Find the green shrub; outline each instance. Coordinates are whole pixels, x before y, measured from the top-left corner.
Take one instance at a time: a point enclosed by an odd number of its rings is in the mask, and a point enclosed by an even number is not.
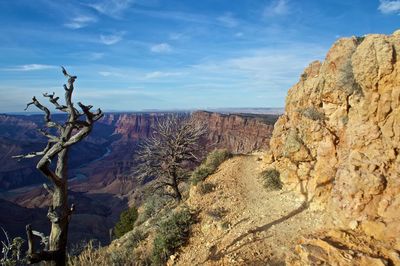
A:
[[[128,233],[128,237],[126,242],[125,243],[126,247],[130,249],[136,248],[140,242],[146,239],[147,235],[140,230],[138,229],[136,229]]]
[[[320,112],[314,107],[308,107],[301,110],[300,111],[301,114],[306,117],[312,120],[317,121],[321,121],[325,119],[324,113]]]
[[[146,199],[145,203],[144,204],[144,210],[143,215],[145,216],[146,220],[154,216],[155,215],[163,208],[167,201],[165,197],[161,197],[161,196],[157,194],[153,194],[153,195]]]
[[[224,149],[217,149],[209,153],[207,157],[203,163],[193,171],[191,179],[192,183],[195,185],[200,182],[205,180],[207,177],[215,172],[220,164],[226,160],[231,157],[231,153],[228,151]]]
[[[153,244],[152,262],[156,265],[161,265],[167,261],[170,255],[171,255],[181,246],[186,243],[186,242],[189,237],[190,229],[191,225],[195,222],[193,214],[187,209],[180,210],[182,211],[174,213],[167,219],[161,222],[157,231]]]
[[[204,180],[210,175],[214,172],[213,171],[211,168],[205,166],[205,165],[201,165],[195,169],[192,174],[191,180],[194,185],[196,185],[200,182]]]
[[[226,160],[231,157],[231,153],[225,149],[217,149],[213,151],[207,156],[206,162],[207,166],[211,167],[211,168],[215,169],[222,163]]]
[[[280,172],[275,169],[267,169],[262,173],[262,177],[264,182],[264,187],[265,187],[269,190],[278,190],[282,189],[283,185],[280,179]]]
[[[208,194],[206,193],[211,193],[214,189],[215,188],[215,184],[209,183],[201,183],[199,187],[199,191],[201,195]]]
[[[138,217],[138,213],[137,208],[133,207],[123,211],[120,215],[120,219],[114,228],[114,233],[115,237],[119,238],[120,237],[126,233],[132,230],[135,222]]]

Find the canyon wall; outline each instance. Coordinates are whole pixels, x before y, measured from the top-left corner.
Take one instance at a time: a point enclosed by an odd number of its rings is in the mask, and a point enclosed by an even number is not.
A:
[[[277,119],[278,115],[225,114],[202,111],[198,111],[191,114],[192,118],[199,122],[207,125],[208,132],[206,137],[207,141],[207,145],[211,148],[225,148],[234,153],[248,153],[257,150],[264,150],[268,148],[269,144],[269,140],[272,134],[273,126]],[[113,134],[120,135],[123,141],[136,141],[142,138],[148,137],[157,120],[162,119],[171,114],[169,113],[134,113],[130,114],[108,114],[102,119],[102,123],[113,125],[115,129]],[[189,113],[181,113],[182,116],[189,116]]]
[[[138,141],[149,136],[157,120],[163,119],[172,113],[108,113],[95,126],[92,133],[80,144],[72,147],[71,165],[70,169],[73,176],[77,169],[83,168],[88,169],[85,174],[98,176],[98,183],[101,184],[127,171],[133,167],[133,156]],[[23,186],[45,182],[44,178],[36,171],[35,167],[37,160],[24,160],[18,161],[11,158],[11,156],[41,150],[45,146],[46,140],[37,131],[43,123],[43,115],[21,116],[0,115],[0,162],[2,166],[0,170],[0,190],[7,190]],[[216,148],[226,148],[234,153],[246,153],[256,150],[268,148],[269,139],[272,133],[273,125],[278,116],[274,115],[227,115],[205,112],[194,112],[192,117],[199,122],[204,123],[208,126],[206,143],[209,150]],[[64,117],[60,114],[55,114],[54,119],[62,121]],[[99,160],[107,151],[107,160]],[[180,115],[189,117],[191,113],[180,113]]]
[[[279,115],[256,115],[250,116],[234,114],[226,114],[214,113],[202,111],[199,111],[192,114],[193,119],[206,124],[208,129],[207,140],[208,144],[211,149],[216,148],[224,148],[234,153],[249,153],[258,150],[266,150],[269,146],[269,140],[272,136],[273,126]]]
[[[337,41],[329,51],[324,62],[313,62],[306,68],[299,81],[289,90],[286,102],[285,114],[281,116],[276,124],[271,141],[271,154],[267,157],[268,167],[278,168],[282,180],[288,188],[298,189],[311,204],[312,208],[325,209],[330,215],[329,226],[343,231],[329,232],[304,241],[298,248],[302,261],[297,265],[325,263],[333,265],[397,265],[400,261],[400,177],[400,30],[391,35],[371,35],[341,39]]]

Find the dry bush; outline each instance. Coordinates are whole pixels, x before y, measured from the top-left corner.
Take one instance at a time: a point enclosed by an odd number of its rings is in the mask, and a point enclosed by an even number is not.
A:
[[[280,172],[275,169],[268,169],[261,173],[262,179],[263,177],[264,187],[267,188],[269,190],[278,190],[282,189],[283,185],[280,178]]]
[[[203,195],[213,192],[216,186],[216,185],[212,183],[208,183],[202,182],[199,187],[199,192],[202,196]]]

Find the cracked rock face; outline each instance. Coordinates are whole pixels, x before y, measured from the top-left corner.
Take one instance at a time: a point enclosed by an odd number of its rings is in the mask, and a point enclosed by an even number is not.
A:
[[[271,165],[279,170],[283,181],[287,187],[297,188],[314,200],[312,205],[317,208],[323,208],[332,213],[331,226],[357,231],[379,241],[383,241],[389,245],[400,247],[400,62],[400,30],[391,35],[368,35],[362,38],[352,37],[338,40],[329,51],[324,62],[313,62],[306,68],[299,81],[289,90],[286,102],[285,114],[277,121],[270,144],[272,156]]]

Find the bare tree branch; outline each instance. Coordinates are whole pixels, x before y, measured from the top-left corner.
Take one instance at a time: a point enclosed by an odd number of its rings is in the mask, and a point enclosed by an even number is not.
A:
[[[186,170],[188,163],[197,160],[199,156],[194,155],[201,152],[200,141],[201,137],[206,133],[206,126],[198,124],[195,121],[181,117],[172,115],[158,121],[154,127],[152,136],[145,140],[139,144],[139,151],[135,157],[138,162],[138,166],[135,173],[142,180],[147,177],[151,177],[156,178],[154,185],[156,189],[164,188],[164,193],[168,193],[168,189],[173,190],[174,199],[181,200],[181,193],[179,190],[179,184],[188,178]]]
[[[32,152],[25,155],[20,155],[12,156],[12,158],[17,159],[24,159],[33,158],[37,156],[42,156],[46,154],[50,149],[52,144],[51,142],[48,142],[47,145],[43,151],[37,152]]]
[[[52,197],[52,203],[49,207],[47,215],[52,224],[52,228],[49,238],[37,231],[33,231],[29,224],[26,228],[28,243],[28,263],[36,263],[42,261],[53,261],[57,265],[65,265],[67,240],[68,225],[75,208],[73,204],[68,209],[68,191],[67,187],[68,175],[68,148],[72,145],[80,141],[84,138],[91,132],[94,123],[104,115],[99,108],[95,113],[89,110],[93,107],[78,103],[83,112],[81,114],[74,106],[72,100],[72,94],[74,90],[74,83],[77,77],[70,75],[62,66],[62,74],[68,78],[67,85],[64,85],[65,95],[65,105],[59,102],[60,98],[55,96],[54,91],[52,94],[46,93],[42,94],[46,98],[59,110],[67,113],[68,117],[66,122],[62,125],[51,120],[51,114],[49,109],[43,105],[33,96],[32,102],[28,103],[25,110],[31,105],[35,105],[36,107],[44,112],[45,127],[50,128],[57,128],[57,136],[56,136],[43,129],[38,131],[48,139],[47,144],[43,151],[33,152],[23,155],[17,155],[12,157],[17,159],[30,158],[41,156],[36,168],[52,183],[52,189],[45,183],[44,187]],[[33,237],[35,236],[40,237],[45,248],[39,252],[35,251]],[[54,159],[58,159],[55,169],[52,169],[51,163]],[[80,116],[85,116],[85,120],[79,120]]]
[[[41,238],[41,244],[44,246],[43,250],[48,250],[49,241],[49,237],[44,235],[45,234],[34,230],[32,230],[32,233],[33,235]]]
[[[48,184],[44,183],[43,186],[46,191],[51,195],[55,194],[54,193],[54,189],[48,186]]]
[[[55,92],[51,93],[53,94],[45,93],[44,92],[43,96],[49,98],[49,101],[54,105],[57,110],[59,110],[63,112],[67,112],[67,106],[65,105],[61,105],[58,103],[59,97],[55,97]]]
[[[43,129],[38,129],[38,132],[42,134],[44,136],[49,139],[50,142],[59,142],[60,140],[59,138],[53,135],[52,135],[45,130]]]

